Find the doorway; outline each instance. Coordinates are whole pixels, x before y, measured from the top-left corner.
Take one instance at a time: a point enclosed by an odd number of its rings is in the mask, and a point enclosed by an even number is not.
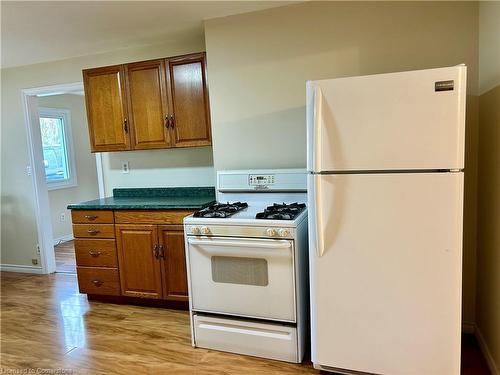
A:
[[[76,273],[76,263],[70,212],[67,208],[68,204],[88,200],[96,199],[105,196],[102,175],[102,164],[100,154],[90,154],[83,84],[79,83],[23,90],[25,105],[28,139],[31,153],[30,158],[36,201],[36,214],[42,272],[47,273],[57,272],[68,273]]]

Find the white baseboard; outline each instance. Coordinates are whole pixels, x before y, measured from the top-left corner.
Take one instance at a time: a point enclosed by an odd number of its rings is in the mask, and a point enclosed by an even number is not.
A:
[[[10,264],[0,264],[0,271],[5,272],[12,272],[25,273],[38,274],[42,274],[43,272],[41,267],[37,266],[14,265]]]
[[[476,328],[475,324],[476,323],[463,321],[462,324],[462,332],[468,334],[474,334]]]
[[[55,247],[57,245],[60,243],[70,241],[74,239],[73,235],[69,234],[71,235],[67,235],[56,238],[54,238],[53,242]]]
[[[479,328],[476,325],[475,330],[475,334],[480,347],[483,354],[485,358],[492,375],[500,375],[500,372],[496,364],[484,338]]]

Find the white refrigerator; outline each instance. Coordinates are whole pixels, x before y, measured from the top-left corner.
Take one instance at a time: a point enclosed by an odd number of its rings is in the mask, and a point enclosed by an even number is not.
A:
[[[342,373],[364,373],[406,375],[451,375],[460,373],[463,199],[466,75],[466,66],[461,65],[453,67],[307,82],[307,145],[310,264],[312,360],[315,368]]]

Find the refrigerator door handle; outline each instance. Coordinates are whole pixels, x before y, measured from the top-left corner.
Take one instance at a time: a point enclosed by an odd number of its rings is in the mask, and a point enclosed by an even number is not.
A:
[[[307,154],[307,167],[309,171],[318,172],[321,170],[321,146],[322,118],[323,95],[320,87],[308,81],[307,94],[307,107],[306,111],[308,147]]]
[[[320,172],[321,168],[321,144],[322,126],[323,126],[322,115],[323,95],[320,88],[316,86],[314,89],[314,105],[313,114],[314,118],[313,123],[314,141],[313,158],[313,165],[314,171]]]
[[[322,257],[324,253],[324,243],[322,219],[322,213],[321,190],[321,183],[322,175],[316,174],[312,177],[314,178],[313,191],[314,196],[313,200],[314,204],[314,216],[315,223],[316,251],[318,257]]]

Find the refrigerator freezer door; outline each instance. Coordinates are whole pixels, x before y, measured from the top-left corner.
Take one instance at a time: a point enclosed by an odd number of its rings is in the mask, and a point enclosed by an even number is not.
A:
[[[307,102],[308,170],[314,172],[380,170],[449,169],[462,169],[464,165],[464,151],[466,72],[466,66],[455,67],[315,81],[307,82]]]
[[[410,173],[309,175],[310,194],[309,217],[312,344],[312,359],[316,367],[332,370],[341,369],[381,374],[459,374],[460,368],[463,172],[451,173]]]

